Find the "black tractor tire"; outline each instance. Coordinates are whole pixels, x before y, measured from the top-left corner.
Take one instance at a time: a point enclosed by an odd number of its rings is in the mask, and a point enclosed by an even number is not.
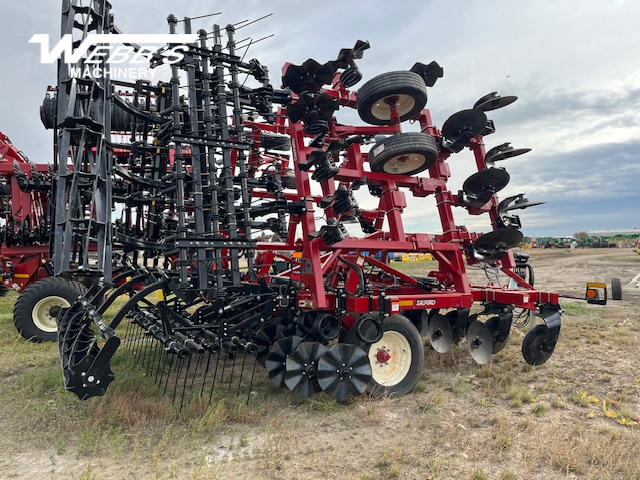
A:
[[[394,71],[381,74],[366,82],[358,91],[356,100],[357,108],[360,118],[365,122],[372,125],[389,125],[391,120],[391,108],[384,100],[397,95],[396,109],[401,122],[416,117],[422,110],[427,102],[427,91],[425,83],[422,77],[416,73],[409,71]]]
[[[616,277],[614,277],[611,281],[611,296],[612,300],[622,300],[622,286],[620,278]]]
[[[75,282],[59,277],[48,277],[37,281],[21,292],[14,306],[13,315],[14,324],[19,333],[26,339],[35,342],[54,341],[57,337],[57,315],[60,309],[70,307],[83,292],[82,287]]]
[[[281,151],[288,151],[291,149],[291,145],[289,137],[282,135],[267,133],[263,131],[260,135],[260,146],[268,150]]]
[[[295,173],[292,171],[287,171],[281,175],[282,187],[288,189],[295,189],[297,188],[296,179]]]
[[[418,331],[411,321],[402,315],[392,315],[383,320],[383,335],[380,341],[370,344],[366,344],[360,341],[355,334],[354,329],[349,330],[345,336],[345,343],[356,344],[366,352],[370,360],[372,369],[372,377],[368,390],[376,396],[401,396],[411,392],[420,379],[424,365],[424,348],[423,341]],[[388,353],[389,357],[386,361],[380,361],[385,359]]]
[[[438,149],[434,138],[430,135],[418,132],[407,132],[388,137],[375,145],[369,152],[369,159],[370,167],[373,172],[382,172],[401,175],[412,175],[426,170],[436,162],[438,154]]]

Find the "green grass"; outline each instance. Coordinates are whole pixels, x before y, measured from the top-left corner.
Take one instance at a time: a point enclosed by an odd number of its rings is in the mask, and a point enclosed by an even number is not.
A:
[[[567,302],[565,318],[556,352],[546,365],[531,367],[524,362],[520,351],[524,331],[514,330],[507,346],[485,366],[476,366],[462,343],[443,356],[427,349],[423,374],[416,392],[400,398],[361,397],[342,404],[323,394],[305,400],[272,385],[262,368],[258,368],[250,403],[220,391],[211,406],[196,395],[188,395],[181,413],[123,347],[110,363],[117,377],[105,396],[82,402],[63,388],[56,343],[36,344],[22,340],[13,327],[11,312],[15,294],[0,299],[0,402],[3,406],[0,416],[0,451],[43,457],[51,466],[51,479],[166,478],[192,479],[241,478],[249,472],[257,478],[330,478],[374,480],[393,478],[526,478],[640,478],[640,461],[634,453],[640,438],[640,427],[625,425],[605,414],[602,401],[615,402],[616,412],[628,419],[640,417],[640,376],[638,372],[640,334],[634,302],[613,303],[605,308]],[[0,478],[11,478],[13,460],[0,460]],[[107,469],[115,464],[122,469],[117,475]]]

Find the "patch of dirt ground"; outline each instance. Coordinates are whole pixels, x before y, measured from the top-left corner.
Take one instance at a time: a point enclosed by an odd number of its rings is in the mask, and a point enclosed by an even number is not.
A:
[[[309,479],[566,479],[639,479],[640,411],[640,290],[626,284],[640,272],[640,256],[623,249],[602,250],[528,250],[535,273],[535,287],[573,296],[583,296],[585,281],[610,282],[612,277],[620,277],[624,286],[623,300],[598,307],[574,300],[563,301],[563,324],[557,348],[549,362],[535,368],[525,364],[520,351],[525,330],[513,329],[507,347],[492,358],[490,365],[478,366],[471,359],[463,342],[441,356],[425,344],[425,370],[415,392],[401,398],[385,399],[363,398],[343,406],[322,396],[306,401],[291,399],[291,392],[270,393],[272,405],[250,421],[226,421],[217,431],[188,433],[178,419],[163,426],[160,437],[139,429],[119,431],[124,437],[115,443],[111,437],[101,449],[99,440],[88,453],[77,443],[33,449],[27,440],[15,440],[12,450],[3,449],[0,459],[0,477],[20,479]],[[12,419],[0,416],[0,428],[13,431]],[[253,397],[249,409],[256,408],[262,399]],[[470,274],[475,279],[485,275],[476,270]]]

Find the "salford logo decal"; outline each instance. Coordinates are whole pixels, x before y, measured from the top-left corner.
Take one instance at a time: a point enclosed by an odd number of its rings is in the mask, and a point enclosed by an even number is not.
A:
[[[424,299],[422,300],[416,300],[416,306],[420,307],[421,306],[432,306],[436,304],[436,300],[434,299]]]

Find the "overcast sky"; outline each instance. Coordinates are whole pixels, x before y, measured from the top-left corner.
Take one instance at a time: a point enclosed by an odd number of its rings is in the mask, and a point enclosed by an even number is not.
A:
[[[368,40],[372,46],[358,63],[365,80],[386,71],[408,69],[417,61],[428,63],[435,59],[444,69],[444,75],[429,92],[428,106],[438,127],[456,111],[472,107],[478,98],[492,91],[520,97],[516,103],[488,114],[498,131],[485,139],[487,149],[508,141],[516,148],[533,148],[530,153],[501,163],[512,177],[500,197],[525,192],[530,200],[548,201],[545,205],[520,211],[525,236],[568,235],[581,231],[640,228],[640,3],[634,0],[580,1],[537,0],[530,2],[487,0],[482,2],[418,1],[326,1],[313,3],[298,1],[228,1],[112,0],[115,22],[124,33],[166,33],[168,14],[193,17],[219,11],[223,14],[194,22],[194,29],[210,29],[214,21],[224,25],[273,13],[271,17],[239,31],[237,38],[275,36],[251,47],[246,58],[256,58],[269,67],[274,86],[279,87],[281,67],[286,60],[298,64],[311,57],[322,63],[334,59],[341,48],[352,47],[357,39]],[[0,31],[0,128],[29,158],[38,163],[52,161],[52,133],[44,129],[39,119],[39,110],[47,85],[56,85],[55,65],[40,65],[38,45],[27,43],[33,34],[50,34],[54,45],[59,37],[61,0],[2,0],[4,26]],[[411,201],[405,215],[408,231],[439,232],[439,223],[432,198]],[[456,191],[474,170],[472,155],[467,150],[448,159],[452,171],[451,190]],[[456,210],[456,222],[478,231],[489,231],[488,216],[470,217],[463,209]]]

